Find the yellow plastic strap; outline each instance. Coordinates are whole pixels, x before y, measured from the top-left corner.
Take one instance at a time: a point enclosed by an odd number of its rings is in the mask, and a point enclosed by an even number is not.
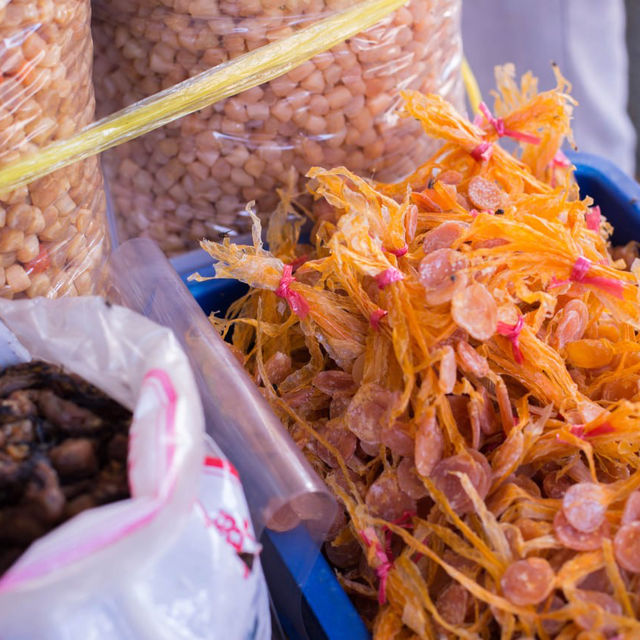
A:
[[[461,66],[462,77],[465,88],[473,113],[476,114],[479,109],[479,105],[482,100],[481,93],[475,77],[465,56],[463,58]]]
[[[217,102],[274,79],[288,72],[314,56],[333,47],[374,25],[407,2],[409,0],[369,0],[317,22],[284,39],[271,43],[204,72],[168,89],[153,95],[90,125],[68,139],[53,143],[33,154],[0,169],[0,192],[5,193],[70,164],[96,154],[145,134],[166,124]]]

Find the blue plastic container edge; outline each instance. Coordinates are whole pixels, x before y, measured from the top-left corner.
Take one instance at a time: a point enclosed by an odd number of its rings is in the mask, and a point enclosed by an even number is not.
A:
[[[568,157],[576,167],[576,176],[582,195],[589,195],[601,209],[603,214],[614,226],[614,241],[622,245],[630,240],[640,238],[640,184],[622,171],[613,163],[597,155],[581,153],[567,153]]]

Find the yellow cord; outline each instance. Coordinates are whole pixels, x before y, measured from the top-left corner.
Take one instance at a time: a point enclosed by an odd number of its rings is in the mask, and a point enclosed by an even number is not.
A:
[[[463,58],[461,68],[463,82],[473,113],[476,114],[479,109],[479,105],[482,100],[481,93],[478,84],[469,64],[465,56]]]
[[[317,54],[325,51],[369,28],[406,3],[408,0],[368,0],[315,23],[286,38],[266,45],[206,71],[175,86],[151,96],[88,126],[68,139],[55,142],[32,154],[0,169],[0,193],[5,193],[63,167],[101,152],[147,133],[177,119],[283,75]]]

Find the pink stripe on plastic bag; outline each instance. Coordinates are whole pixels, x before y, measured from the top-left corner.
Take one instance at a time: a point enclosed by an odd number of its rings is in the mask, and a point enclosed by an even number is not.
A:
[[[156,369],[148,371],[143,381],[143,386],[149,381],[156,382],[162,392],[159,396],[159,402],[164,406],[165,412],[165,439],[164,443],[165,449],[167,471],[171,468],[174,459],[176,446],[175,443],[175,415],[177,400],[177,394],[168,375],[164,370]]]
[[[239,480],[239,474],[235,468],[228,460],[214,457],[210,456],[206,456],[204,460],[204,466],[207,467],[217,468],[225,470],[229,472]]]
[[[171,468],[175,455],[175,419],[177,400],[177,394],[169,376],[163,369],[153,369],[146,374],[142,384],[142,388],[150,381],[156,389],[161,391],[159,399],[164,409],[164,421],[167,470],[168,486],[150,506],[151,510],[118,527],[97,534],[87,539],[80,545],[64,549],[52,555],[41,558],[34,562],[23,567],[8,571],[0,581],[0,593],[8,591],[26,581],[39,578],[52,571],[82,559],[95,552],[117,542],[149,524],[159,513],[173,493],[177,477]]]

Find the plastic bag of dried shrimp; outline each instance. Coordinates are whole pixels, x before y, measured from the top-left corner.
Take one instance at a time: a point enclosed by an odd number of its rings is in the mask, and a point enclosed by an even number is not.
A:
[[[33,542],[0,579],[0,627],[4,639],[31,638],[159,639],[164,638],[267,638],[270,631],[268,599],[249,516],[237,473],[210,440],[204,440],[204,419],[200,400],[187,357],[170,331],[125,308],[107,304],[99,297],[0,301],[0,356],[3,365],[31,358],[44,361],[46,383],[68,388],[71,376],[78,375],[133,412],[126,461],[130,497],[84,510],[70,519],[65,498],[78,483],[66,484],[59,454],[44,476],[46,487],[35,487],[28,503],[31,517],[46,512],[53,530]],[[71,400],[57,399],[60,412],[34,424],[29,458],[22,461],[0,454],[0,552],[18,541],[7,538],[21,533],[5,515],[17,507],[7,504],[7,464],[46,466],[47,434],[73,427],[74,443],[96,441],[85,430],[100,428],[108,413],[71,405]],[[0,373],[5,418],[8,404],[19,399],[7,394],[25,379],[7,381],[7,369]],[[30,398],[40,407],[43,392],[40,381],[32,385]],[[28,492],[36,480],[31,469],[23,469]],[[87,488],[93,500],[102,478]],[[0,430],[4,439],[12,437],[5,420]],[[38,499],[39,489],[47,488],[47,500]],[[103,452],[96,443],[96,456],[102,465]],[[11,453],[18,457],[19,447],[13,447]],[[113,474],[114,464],[104,471]]]

